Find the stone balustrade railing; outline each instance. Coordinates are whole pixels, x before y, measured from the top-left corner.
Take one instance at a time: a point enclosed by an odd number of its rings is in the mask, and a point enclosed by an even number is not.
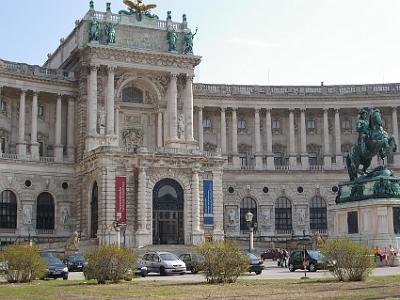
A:
[[[74,162],[75,161],[71,161],[65,160],[61,162],[57,162],[55,161],[55,157],[40,157],[39,160],[35,159],[33,159],[29,156],[28,156],[24,158],[20,157],[18,154],[10,153],[0,153],[0,160],[13,160],[28,161],[32,162],[49,163],[73,164]]]
[[[193,87],[194,94],[215,95],[224,95],[228,96],[232,95],[263,96],[261,95],[278,96],[325,96],[348,95],[375,95],[400,94],[400,83],[382,84],[358,85],[313,86],[258,86],[236,85],[204,84],[197,83]]]
[[[149,148],[145,148],[137,147],[139,148],[131,147],[127,147],[122,150],[127,153],[142,153],[144,154],[149,153],[154,154],[187,155],[201,156],[210,157],[220,157],[222,153],[216,152],[206,151],[202,151],[202,152],[196,149],[187,149],[169,148],[159,147]]]
[[[52,69],[43,68],[39,66],[35,66],[26,64],[0,60],[0,70],[2,69],[8,72],[18,73],[18,74],[34,76],[45,77],[53,79],[66,80],[71,80],[71,81],[75,80],[75,76],[73,72],[66,72],[62,70]]]

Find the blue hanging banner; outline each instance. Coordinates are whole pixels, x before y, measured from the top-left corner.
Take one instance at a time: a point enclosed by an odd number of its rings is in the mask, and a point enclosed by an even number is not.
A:
[[[203,191],[204,211],[204,225],[212,225],[214,224],[213,213],[213,181],[211,180],[204,180],[203,183]]]

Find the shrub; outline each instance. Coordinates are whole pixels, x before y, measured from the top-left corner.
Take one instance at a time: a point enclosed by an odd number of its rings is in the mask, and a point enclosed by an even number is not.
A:
[[[14,244],[6,247],[6,248],[1,255],[0,261],[4,262],[5,266],[3,272],[5,274],[6,278],[9,283],[21,283],[30,282],[35,279],[41,277],[45,275],[47,271],[47,266],[41,257],[37,248],[33,247],[28,244]]]
[[[320,252],[330,261],[336,262],[330,269],[331,273],[340,281],[362,281],[366,279],[372,271],[374,267],[374,258],[370,249],[349,240],[330,240],[325,243]]]
[[[208,242],[194,249],[195,251],[204,256],[204,273],[208,283],[232,283],[236,281],[240,274],[248,270],[248,258],[241,252],[239,248],[234,247],[230,242]]]
[[[134,272],[136,268],[137,257],[135,253],[124,247],[119,248],[113,245],[99,246],[94,252],[86,254],[86,258],[89,264],[85,267],[84,274],[86,279],[96,279],[99,284],[104,284],[107,280],[116,283],[123,279],[127,278],[132,271]]]

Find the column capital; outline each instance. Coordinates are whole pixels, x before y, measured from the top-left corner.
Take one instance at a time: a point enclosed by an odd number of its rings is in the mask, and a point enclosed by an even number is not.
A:
[[[289,109],[289,113],[294,113],[296,109],[297,108],[289,108],[288,111]]]
[[[193,81],[195,77],[195,75],[191,74],[186,74],[186,80],[192,82],[193,82]]]
[[[334,108],[335,112],[335,113],[339,113],[340,112],[340,108]]]
[[[259,114],[261,109],[261,108],[256,107],[255,109],[254,107],[255,114]]]
[[[32,91],[33,95],[34,96],[38,96],[40,92],[38,90],[34,90]]]
[[[225,112],[226,111],[226,107],[225,106],[221,106],[220,109],[221,112]]]
[[[177,80],[177,79],[179,75],[179,73],[173,72],[171,72],[170,75],[170,79],[173,80]]]
[[[238,107],[237,106],[233,106],[229,108],[231,108],[231,110],[236,112],[238,109]]]
[[[397,111],[398,107],[399,106],[392,106],[392,109],[393,111]],[[1,88],[1,87],[0,86],[0,88]]]
[[[321,109],[325,112],[329,112],[330,108],[324,107]]]
[[[272,108],[271,107],[267,107],[265,108],[264,108],[266,112],[271,112],[272,110]]]
[[[100,66],[99,64],[90,64],[89,66],[89,70],[92,71],[96,71],[97,72]]]
[[[28,90],[29,89],[23,88],[20,89],[21,93],[22,94],[26,94]]]
[[[57,96],[58,99],[62,99],[62,98],[64,95],[60,93],[58,93]]]
[[[196,110],[203,110],[204,108],[205,107],[201,105],[197,105],[196,108]]]
[[[114,73],[116,71],[117,67],[116,65],[107,65],[107,69],[109,73]]]
[[[306,111],[306,109],[307,108],[304,107],[300,108],[300,111],[303,113],[307,112]]]

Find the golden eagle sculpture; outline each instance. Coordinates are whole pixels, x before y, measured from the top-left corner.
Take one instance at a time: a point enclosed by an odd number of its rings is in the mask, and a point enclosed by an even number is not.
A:
[[[134,10],[144,14],[152,9],[156,7],[156,5],[155,4],[151,4],[145,5],[142,0],[136,0],[136,4],[131,1],[127,0],[123,0],[123,3],[128,6],[131,10]]]

